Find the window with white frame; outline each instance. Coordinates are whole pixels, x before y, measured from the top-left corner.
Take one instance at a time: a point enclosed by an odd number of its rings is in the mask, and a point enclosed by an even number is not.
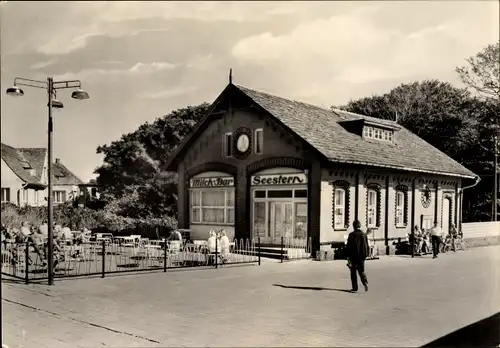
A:
[[[262,154],[263,152],[263,129],[256,129],[255,132],[255,154]]]
[[[28,189],[23,189],[23,203],[26,204],[28,203],[29,195]]]
[[[396,194],[396,226],[400,226],[404,225],[404,218],[405,206],[404,208],[405,202],[404,192],[400,191],[397,191]]]
[[[363,137],[368,138],[386,141],[391,142],[393,141],[393,135],[394,131],[389,129],[385,129],[369,126],[364,126],[363,131]]]
[[[371,228],[376,227],[377,227],[378,223],[377,219],[378,203],[378,192],[374,189],[368,189],[367,194],[367,227]]]
[[[53,191],[53,197],[54,203],[62,203],[66,201],[66,192],[64,191]]]
[[[335,188],[335,198],[334,215],[335,213],[334,220],[334,229],[341,229],[345,228],[345,221],[346,199],[346,192],[344,188]]]
[[[191,223],[206,224],[234,224],[234,188],[228,189],[191,190],[191,198],[190,202],[191,208]]]
[[[2,186],[1,191],[1,201],[2,203],[6,202],[10,202],[10,188],[3,188]]]
[[[233,137],[232,133],[226,133],[225,132],[223,141],[224,155],[226,157],[230,157],[234,154],[232,154],[233,149],[232,147],[233,141]]]

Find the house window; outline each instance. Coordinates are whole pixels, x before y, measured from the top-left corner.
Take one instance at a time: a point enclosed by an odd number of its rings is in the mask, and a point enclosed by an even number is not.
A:
[[[225,133],[224,136],[224,156],[227,157],[231,157],[232,155],[232,146],[233,140],[232,142],[233,137],[232,133]]]
[[[406,186],[397,186],[396,189],[395,215],[395,222],[397,227],[402,227],[406,226],[407,222],[408,203],[408,199],[407,194],[408,190]]]
[[[345,227],[345,190],[342,188],[336,188],[335,191],[335,219],[334,228],[336,229],[340,229]]]
[[[229,189],[219,190],[191,190],[191,223],[222,224],[234,224],[234,188]]]
[[[404,193],[400,191],[396,191],[396,226],[400,226],[404,224]]]
[[[263,152],[263,129],[256,129],[255,132],[255,154],[262,154]]]
[[[367,192],[367,227],[371,228],[378,227],[379,223],[378,218],[380,205],[379,198],[379,191],[370,187]]]
[[[62,203],[66,201],[66,192],[64,191],[53,191],[53,195],[54,203]]]
[[[29,190],[25,189],[23,191],[23,202],[24,204],[28,204],[28,197],[29,199],[28,191]]]
[[[349,222],[349,183],[344,181],[338,181],[331,184],[334,186],[333,191],[333,226],[334,230],[344,230],[348,228]]]
[[[10,188],[1,188],[1,201],[2,203],[6,202],[10,202]]]

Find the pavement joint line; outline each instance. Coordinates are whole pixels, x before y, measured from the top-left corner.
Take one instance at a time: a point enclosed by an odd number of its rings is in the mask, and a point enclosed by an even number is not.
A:
[[[156,343],[160,343],[160,342],[149,338],[134,334],[123,331],[121,331],[104,326],[70,317],[65,317],[57,313],[35,307],[18,302],[2,298],[2,300],[12,304],[14,304],[28,308],[37,311],[46,313],[62,319],[66,318],[71,320],[77,322],[88,325],[94,327],[102,329],[116,333],[126,335],[145,340],[151,342]]]
[[[26,291],[29,291],[40,294],[50,297],[54,297],[53,295],[40,291],[23,287],[17,287],[10,284],[4,284],[4,285],[12,288],[19,289]]]

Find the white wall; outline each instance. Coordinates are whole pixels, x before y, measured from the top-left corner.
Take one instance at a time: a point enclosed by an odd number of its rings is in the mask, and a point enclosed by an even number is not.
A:
[[[485,237],[500,236],[500,220],[495,222],[482,222],[462,223],[462,228],[463,234],[465,239],[472,238],[480,238]]]
[[[2,158],[1,163],[1,188],[10,188],[10,202],[16,204],[17,204],[17,194],[19,189],[21,189],[23,182],[10,168]]]

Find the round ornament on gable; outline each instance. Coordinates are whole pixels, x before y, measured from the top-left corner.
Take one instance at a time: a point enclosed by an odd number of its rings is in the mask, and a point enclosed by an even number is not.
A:
[[[251,153],[252,149],[252,131],[245,127],[241,127],[236,130],[234,140],[233,146],[234,152],[235,157],[239,159],[243,159],[247,157]]]

